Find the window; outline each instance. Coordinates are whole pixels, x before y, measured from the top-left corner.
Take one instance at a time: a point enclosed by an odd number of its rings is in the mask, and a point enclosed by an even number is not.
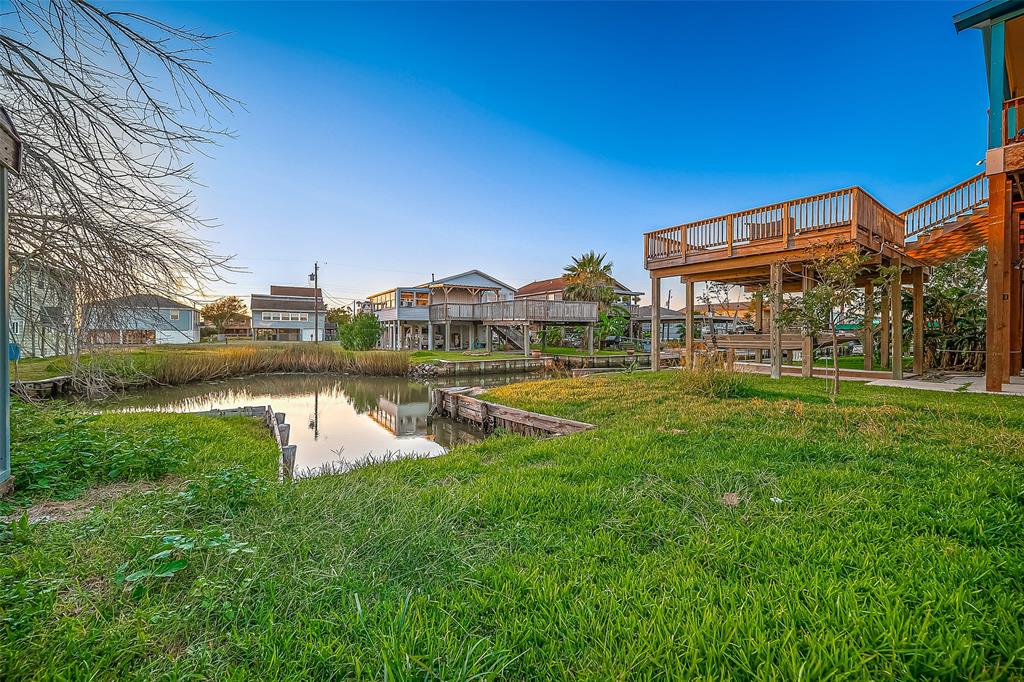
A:
[[[429,306],[429,296],[430,296],[428,292],[417,292],[415,296],[415,306]]]
[[[21,320],[11,320],[10,327],[10,333],[13,335],[20,335],[21,331]]]
[[[170,320],[173,321],[178,321],[180,318],[180,311],[176,310],[171,310],[170,313]]]
[[[262,320],[265,321],[270,321],[271,319],[271,313],[269,312],[264,311],[263,313],[262,311]]]

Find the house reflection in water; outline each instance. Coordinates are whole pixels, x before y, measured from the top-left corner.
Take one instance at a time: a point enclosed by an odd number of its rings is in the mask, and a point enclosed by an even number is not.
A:
[[[444,419],[428,419],[430,386],[407,378],[353,377],[314,375],[268,375],[130,393],[111,409],[136,409],[193,412],[253,405],[271,405],[276,412],[284,412],[292,427],[290,441],[297,446],[295,465],[296,475],[339,461],[354,462],[373,455],[430,456],[444,454],[452,445],[480,441],[484,435],[470,426]],[[488,377],[486,382],[492,384],[514,382],[513,377]]]
[[[445,419],[434,419],[430,417],[429,387],[422,384],[408,384],[400,390],[389,391],[379,395],[376,407],[368,411],[368,416],[375,422],[398,439],[415,437],[424,438],[437,443],[446,449],[456,444],[477,442],[482,439],[484,434],[471,427]]]

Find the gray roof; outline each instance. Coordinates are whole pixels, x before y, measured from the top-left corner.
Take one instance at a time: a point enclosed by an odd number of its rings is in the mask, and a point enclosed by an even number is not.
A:
[[[472,274],[476,274],[512,291],[516,291],[515,287],[505,283],[478,269],[474,269],[461,273],[441,278],[434,281],[423,283],[419,287],[427,287],[438,284],[442,284],[448,281]]]
[[[194,310],[193,305],[184,304],[164,296],[156,294],[138,294],[94,302],[93,305],[123,309],[145,309],[150,310],[167,309]]]
[[[268,295],[252,294],[250,308],[253,312],[260,311],[287,311],[314,312],[314,299],[310,297],[300,297]],[[318,312],[326,313],[326,308],[321,298],[318,303]]]
[[[673,310],[663,307],[659,308],[661,321],[676,320],[685,320],[685,315],[680,311]],[[638,313],[632,318],[636,320],[650,320],[652,316],[652,306],[643,306],[638,309]]]

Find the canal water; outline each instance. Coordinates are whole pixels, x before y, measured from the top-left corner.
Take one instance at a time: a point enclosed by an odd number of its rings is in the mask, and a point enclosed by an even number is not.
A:
[[[461,378],[457,383],[428,382],[404,378],[277,374],[136,391],[128,394],[109,405],[108,409],[123,411],[153,411],[196,412],[245,406],[271,405],[276,412],[284,412],[291,427],[290,443],[297,445],[295,467],[296,476],[312,474],[326,466],[363,460],[368,458],[430,456],[442,454],[455,444],[480,441],[485,435],[471,426],[446,419],[428,419],[430,387],[447,385],[474,385],[493,386],[540,378],[544,375],[493,375]]]

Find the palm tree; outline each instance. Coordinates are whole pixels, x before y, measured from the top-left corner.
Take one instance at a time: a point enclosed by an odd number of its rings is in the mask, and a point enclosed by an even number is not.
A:
[[[592,250],[579,257],[573,257],[572,263],[564,268],[564,280],[566,284],[564,294],[566,300],[587,301],[596,302],[602,310],[609,305],[614,298],[614,286],[611,273],[612,269],[612,262],[605,262],[606,253],[598,254]]]

